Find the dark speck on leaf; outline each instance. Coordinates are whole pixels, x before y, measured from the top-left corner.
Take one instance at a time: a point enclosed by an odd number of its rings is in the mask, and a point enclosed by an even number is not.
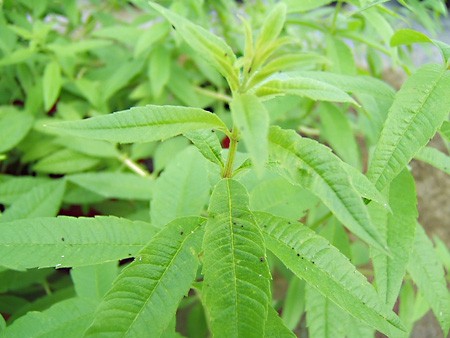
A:
[[[176,27],[173,25],[171,25],[174,30],[176,30]]]
[[[300,257],[300,255],[301,254],[297,253],[297,256]]]
[[[64,243],[65,239],[64,237],[63,237],[61,237],[61,241],[63,241]]]
[[[260,262],[264,262],[265,260],[265,258],[264,257],[260,257],[259,261],[260,259]]]
[[[180,235],[183,235],[185,233],[182,231],[181,230]]]

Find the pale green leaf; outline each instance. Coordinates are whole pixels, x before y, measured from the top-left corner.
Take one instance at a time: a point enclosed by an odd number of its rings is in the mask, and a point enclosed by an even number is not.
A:
[[[447,117],[450,111],[450,95],[446,95],[450,90],[450,71],[440,65],[430,64],[422,67],[408,79],[397,94],[390,109],[369,167],[367,175],[379,190],[388,185],[391,180],[397,176],[422,147],[426,145]]]
[[[157,47],[156,43],[161,40],[168,35],[170,26],[167,22],[158,22],[145,29],[143,33],[140,36],[135,46],[134,51],[134,58],[138,58],[142,56],[145,52],[151,50],[156,47]]]
[[[161,227],[177,218],[183,216],[193,216],[200,215],[205,208],[208,198],[210,189],[210,185],[207,179],[208,173],[206,165],[206,161],[198,152],[195,148],[191,146],[180,153],[174,158],[155,182],[153,189],[153,194],[150,206],[150,214],[153,226]]]
[[[218,129],[226,133],[227,129],[223,122],[215,115],[207,111],[201,109],[177,106],[162,106],[148,105],[141,107],[137,107],[107,115],[94,117],[80,121],[70,121],[51,124],[47,126],[57,133],[66,134],[106,141],[124,143],[156,141],[176,136],[189,131],[201,129]]]
[[[12,107],[0,106],[0,136],[1,134],[0,152],[6,152],[14,147],[25,137],[32,126],[34,120],[33,116],[27,113],[18,111],[18,110]]]
[[[57,62],[54,61],[48,64],[47,64],[44,70],[43,79],[43,87],[44,107],[45,111],[49,111],[50,109],[56,101],[58,97],[61,90],[62,85],[61,68]]]
[[[86,170],[95,167],[99,163],[99,159],[93,157],[87,156],[69,149],[63,149],[52,153],[46,157],[38,161],[33,167],[35,171],[44,173],[61,174],[67,174],[74,173]]]
[[[281,317],[287,328],[294,330],[298,325],[300,321],[305,310],[305,284],[304,280],[301,280],[294,275],[289,282],[289,286],[287,290],[286,295],[282,309]]]
[[[0,265],[14,269],[19,269],[39,267],[69,267],[90,265],[132,257],[149,241],[156,232],[155,228],[148,223],[131,221],[115,217],[100,216],[93,218],[77,218],[60,216],[56,218],[42,218],[26,219],[0,223]]]
[[[447,273],[450,273],[450,249],[443,241],[443,240],[436,236],[435,237],[434,235],[433,240],[435,244],[435,249],[437,254],[447,271]]]
[[[14,321],[13,324],[6,329],[1,336],[5,337],[50,338],[55,337],[76,338],[80,337],[89,324],[97,305],[95,301],[89,299],[75,298],[71,298],[57,303],[46,310],[42,312],[32,311]]]
[[[85,336],[131,337],[160,336],[170,323],[176,312],[179,302],[188,292],[197,272],[198,258],[203,232],[200,226],[205,221],[197,217],[175,219],[157,234],[151,240],[137,255],[135,261],[128,266],[118,277],[98,308],[93,322]]]
[[[450,327],[450,291],[448,290],[443,267],[434,249],[431,241],[426,234],[423,228],[417,222],[416,236],[408,267],[408,271],[419,290],[424,296],[431,307],[442,329],[445,337],[447,335]]]
[[[393,47],[401,45],[410,45],[416,43],[432,42],[432,40],[425,34],[421,32],[411,29],[407,28],[403,28],[396,31],[392,36],[390,40],[390,45]]]
[[[273,76],[256,88],[255,94],[262,97],[267,96],[286,95],[286,94],[309,98],[313,100],[320,101],[343,102],[354,103],[352,104],[359,105],[345,91],[328,83],[313,79],[299,76],[291,77],[277,77]]]
[[[415,159],[420,160],[429,164],[450,175],[450,157],[444,153],[435,148],[429,147],[424,147],[415,155]]]
[[[267,140],[269,125],[269,118],[267,110],[256,96],[251,94],[242,94],[236,93],[230,105],[233,121],[237,127],[241,135],[248,153],[257,173],[262,173],[264,166],[268,159],[268,140]]]
[[[37,187],[42,184],[48,183],[49,179],[44,177],[26,176],[6,176],[0,175],[0,180],[5,176],[8,178],[4,181],[1,181],[0,186],[0,203],[8,205],[13,203],[24,194],[29,192],[32,189]]]
[[[62,136],[56,138],[53,142],[59,145],[82,154],[94,157],[105,158],[116,158],[120,156],[119,152],[116,148],[114,144],[105,141],[88,139],[70,136],[66,137]]]
[[[296,0],[285,0],[287,7],[289,13],[302,12],[304,12],[312,10],[323,6],[328,4],[332,2],[332,0],[304,0],[300,1]]]
[[[149,200],[152,194],[153,180],[149,177],[143,177],[130,173],[99,172],[97,173],[84,173],[65,176],[69,181],[106,198],[112,198],[136,200]]]
[[[150,6],[161,14],[171,23],[173,28],[178,32],[188,45],[194,49],[197,53],[209,63],[226,78],[232,90],[237,89],[239,83],[237,70],[234,65],[236,61],[236,57],[231,48],[225,41],[202,27],[191,22],[185,18],[153,2],[150,2]]]
[[[279,34],[280,34],[285,22],[287,6],[281,2],[276,4],[269,14],[265,19],[258,37],[255,48],[257,53],[262,48],[263,48],[271,42],[278,38]]]
[[[348,322],[348,317],[346,313],[329,299],[325,297],[313,287],[306,285],[305,288],[306,314],[306,322],[307,324],[309,337],[314,338],[342,338],[346,337],[346,334]]]
[[[444,139],[448,142],[450,142],[450,121],[444,121],[440,129],[440,133]]]
[[[268,306],[268,314],[267,319],[265,323],[264,338],[294,338],[297,336],[289,329],[288,329],[279,316],[277,312],[272,306]]]
[[[387,213],[386,222],[377,222],[379,229],[386,241],[390,252],[390,257],[375,250],[371,252],[377,290],[381,297],[391,309],[394,305],[400,290],[414,241],[414,236],[418,214],[417,209],[417,200],[414,180],[411,174],[405,170],[397,178],[392,181],[389,191],[389,202],[392,212],[381,210],[374,205],[370,205],[369,208],[374,214],[381,213]]]
[[[356,69],[355,58],[353,54],[352,50],[345,42],[338,38],[333,35],[327,35],[326,40],[326,48],[327,56],[331,63],[331,71],[348,75],[356,75]]]
[[[272,156],[281,163],[282,167],[291,173],[293,180],[319,197],[322,201],[346,227],[362,239],[379,249],[384,250],[385,244],[378,230],[371,222],[367,209],[358,193],[353,187],[350,180],[340,159],[331,153],[331,149],[313,140],[301,137],[293,131],[288,131],[275,127],[271,127],[269,135],[269,140]]]
[[[100,300],[112,286],[112,283],[117,276],[118,272],[118,263],[114,261],[101,264],[86,266],[74,267],[69,271],[78,297],[83,298]]]
[[[403,328],[396,314],[389,310],[379,298],[374,288],[363,275],[359,273],[346,257],[342,254],[325,239],[300,223],[258,212],[254,214],[263,232],[267,248],[275,254],[298,278],[302,278],[310,285],[351,315],[361,320],[387,335]]]
[[[106,101],[114,96],[118,91],[126,86],[136,76],[140,73],[142,68],[144,64],[144,60],[135,60],[133,61],[123,62],[112,72],[110,76],[102,81],[101,92],[102,100]]]
[[[164,87],[167,83],[169,81],[172,58],[171,59],[170,51],[162,46],[160,46],[151,53],[150,60],[148,71],[148,76],[150,80],[150,85],[152,94],[154,98],[158,98],[161,94]]]
[[[0,222],[7,222],[27,218],[56,216],[60,208],[60,206],[65,190],[65,180],[54,180],[34,186],[27,192],[23,194],[16,200],[4,212],[0,217]]]
[[[220,142],[216,133],[212,130],[199,130],[186,133],[183,135],[187,138],[197,147],[200,152],[205,158],[213,163],[217,164],[222,167],[224,166],[223,158],[221,154],[222,148]]]
[[[264,325],[268,312],[268,305],[271,298],[270,293],[270,274],[266,260],[264,241],[261,233],[248,207],[248,194],[244,186],[232,179],[223,179],[216,186],[212,194],[203,245],[204,254],[203,263],[204,284],[203,289],[203,295],[210,321],[210,327],[213,335],[220,336],[226,332],[228,337],[264,337]]]

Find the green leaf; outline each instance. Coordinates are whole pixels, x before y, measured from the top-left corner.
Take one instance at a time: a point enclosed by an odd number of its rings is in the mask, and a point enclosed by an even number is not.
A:
[[[217,164],[223,168],[224,164],[223,158],[221,154],[222,148],[219,140],[217,136],[214,132],[214,130],[198,130],[185,133],[184,136],[190,140],[198,149],[205,158],[213,163]]]
[[[450,157],[444,153],[435,148],[429,147],[424,147],[416,154],[414,158],[420,160],[429,164],[450,175]]]
[[[232,179],[223,179],[216,186],[212,194],[203,245],[204,254],[203,265],[204,282],[203,291],[204,300],[209,316],[212,334],[219,336],[226,332],[229,337],[264,337],[264,325],[268,312],[268,304],[271,298],[270,291],[270,274],[266,258],[263,238],[248,207],[248,194],[244,186]]]
[[[447,336],[450,326],[450,293],[447,287],[447,283],[444,274],[444,270],[442,264],[437,256],[432,243],[421,226],[417,224],[415,240],[408,267],[408,271],[419,290],[424,296],[431,307],[442,329],[444,336]]]
[[[0,223],[0,265],[13,269],[21,269],[39,267],[72,267],[90,265],[132,257],[148,242],[156,232],[156,229],[146,222],[135,222],[111,216],[100,216],[93,218],[60,217],[54,218],[34,218]]]
[[[359,273],[346,257],[342,254],[325,239],[300,223],[258,212],[254,214],[260,227],[263,232],[267,248],[271,251],[299,278],[303,279],[310,285],[350,314],[388,335],[392,332],[404,329],[397,316],[381,302],[375,290],[363,275]]]
[[[278,314],[272,306],[268,306],[268,315],[265,324],[264,338],[295,338],[296,336],[291,330],[286,327],[281,319]]]
[[[295,276],[291,277],[291,278],[282,309],[282,314],[281,316],[287,328],[294,330],[298,325],[300,321],[305,310],[305,284],[304,280],[301,280]]]
[[[201,218],[192,217],[176,219],[155,235],[149,243],[140,251],[135,260],[118,277],[98,308],[93,322],[85,336],[93,336],[106,335],[110,337],[141,337],[149,335],[159,337],[170,323],[176,312],[179,302],[188,292],[197,272],[198,258],[203,232],[200,226],[205,221]]]
[[[326,47],[328,59],[331,61],[331,71],[348,75],[356,75],[356,71],[355,58],[353,54],[352,50],[345,42],[338,38],[333,35],[328,34],[326,38]]]
[[[439,237],[435,236],[434,235],[433,240],[435,244],[435,248],[437,255],[440,259],[440,260],[448,272],[450,272],[450,249]]]
[[[59,95],[62,86],[61,69],[57,62],[50,62],[45,68],[43,76],[43,87],[44,107],[45,111],[49,111],[56,101]]]
[[[264,166],[268,159],[268,140],[267,140],[269,125],[269,118],[268,113],[264,106],[256,96],[251,94],[242,94],[236,93],[230,105],[233,121],[239,130],[247,150],[257,173],[262,174]]]
[[[390,257],[375,250],[371,251],[377,290],[381,297],[385,302],[389,308],[393,307],[398,297],[414,241],[415,229],[418,215],[417,208],[417,200],[414,180],[411,174],[405,170],[395,179],[391,183],[389,191],[389,203],[393,213],[389,213],[385,210],[381,210],[373,205],[369,207],[373,214],[386,213],[386,222],[377,222],[379,229],[386,241],[390,252]]]
[[[154,50],[151,55],[150,60],[148,72],[148,76],[150,80],[151,90],[152,94],[154,98],[158,98],[161,94],[170,77],[170,72],[172,59],[169,51],[164,46],[160,46]]]
[[[86,266],[75,267],[70,270],[71,277],[78,297],[82,298],[100,300],[111,287],[113,282],[117,276],[118,272],[118,263],[115,261],[114,261],[101,264]]]
[[[61,174],[67,174],[74,173],[86,170],[95,167],[99,163],[98,159],[93,157],[87,156],[69,149],[63,149],[52,153],[46,157],[38,161],[33,167],[35,171],[44,173]]]
[[[57,138],[53,141],[54,143],[79,153],[94,157],[105,158],[116,158],[120,156],[119,152],[116,148],[114,144],[104,141],[96,140],[81,138],[70,136],[66,137],[62,136]]]
[[[333,154],[330,149],[313,140],[301,137],[293,131],[287,131],[277,127],[271,127],[269,135],[269,139],[272,156],[281,163],[282,167],[287,169],[293,176],[293,180],[319,197],[322,201],[346,227],[366,242],[383,251],[385,244],[378,230],[371,222],[367,209],[358,193],[353,187],[341,160]]]
[[[28,338],[39,337],[80,337],[89,324],[96,307],[97,303],[93,300],[77,298],[71,298],[57,303],[48,309],[42,312],[32,311],[14,321],[12,325],[7,328],[3,333],[2,337],[30,337]]]
[[[320,101],[343,102],[354,103],[352,104],[359,105],[344,91],[328,83],[313,79],[299,76],[293,77],[285,77],[283,73],[283,77],[277,76],[278,77],[273,76],[258,87],[255,92],[259,97],[279,95],[286,95],[286,94],[309,98],[313,100]]]
[[[443,138],[448,142],[450,142],[450,121],[444,121],[440,129],[440,133]]]
[[[32,126],[34,120],[33,116],[27,113],[19,111],[14,108],[5,106],[0,106],[0,133],[2,140],[0,144],[0,152],[5,152],[13,148],[25,137]]]
[[[66,179],[81,187],[107,198],[112,198],[136,200],[149,200],[152,194],[153,184],[153,178],[137,176],[136,174],[116,172],[99,172],[97,173],[85,173],[66,176]]]
[[[29,192],[32,189],[37,187],[42,184],[48,183],[50,180],[44,177],[24,176],[12,176],[0,175],[0,198],[0,203],[8,205],[13,203],[24,194]],[[4,181],[1,180],[4,177],[8,178]]]
[[[189,147],[177,155],[155,182],[152,200],[150,206],[150,213],[152,224],[157,227],[161,227],[175,219],[184,216],[199,216],[205,208],[208,198],[210,190],[210,186],[207,179],[208,173],[205,160],[194,147]]]
[[[237,70],[234,65],[236,61],[236,57],[231,48],[227,43],[217,36],[200,26],[193,23],[181,16],[151,1],[150,6],[161,14],[171,23],[173,28],[178,32],[186,43],[226,78],[232,90],[237,90],[239,82]]]
[[[65,181],[60,179],[40,184],[32,188],[19,197],[11,206],[4,211],[0,218],[0,222],[7,222],[27,218],[56,216],[60,208],[61,203],[65,190]]]
[[[447,117],[450,111],[450,95],[446,95],[450,90],[450,71],[440,65],[430,64],[422,67],[408,79],[397,94],[390,109],[369,167],[367,175],[379,190],[383,189],[391,180],[397,176],[422,147],[427,144]]]
[[[300,1],[294,0],[285,0],[287,7],[289,13],[304,12],[312,10],[323,6],[332,2],[332,0],[304,0]]]
[[[305,289],[306,311],[306,322],[308,329],[308,333],[310,337],[319,338],[331,338],[346,337],[346,334],[348,322],[348,317],[345,312],[341,309],[329,299],[325,297],[313,287],[306,285]]]
[[[121,143],[144,142],[155,141],[165,139],[179,135],[189,131],[201,129],[216,129],[227,133],[227,129],[224,123],[215,115],[202,109],[177,106],[162,106],[148,105],[141,107],[137,107],[107,115],[94,117],[80,121],[70,121],[51,124],[47,126],[56,132],[62,134],[66,134],[95,139]]]
[[[275,5],[275,7],[271,10],[269,14],[265,19],[260,32],[258,39],[257,39],[255,48],[257,53],[263,48],[278,38],[285,23],[287,6],[282,2]]]
[[[425,34],[421,32],[411,29],[407,28],[403,28],[396,31],[392,36],[390,41],[390,45],[393,47],[401,45],[410,45],[416,43],[432,42],[432,40]]]

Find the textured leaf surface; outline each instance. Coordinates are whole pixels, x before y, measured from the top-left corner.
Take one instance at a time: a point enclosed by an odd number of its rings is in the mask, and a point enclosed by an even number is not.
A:
[[[261,173],[265,164],[268,159],[268,140],[267,140],[269,125],[269,118],[267,110],[256,96],[251,94],[242,94],[236,93],[230,105],[233,121],[238,128],[242,136],[244,143],[257,172]]]
[[[203,267],[204,281],[203,289],[205,302],[209,315],[212,334],[217,336],[240,337],[264,337],[264,325],[268,311],[267,307],[270,301],[270,274],[265,256],[265,250],[263,237],[248,208],[248,194],[243,186],[236,181],[229,179],[223,179],[216,186],[212,194],[209,211],[209,218],[207,223],[203,245],[204,253]]]
[[[80,298],[93,299],[100,300],[112,286],[113,280],[117,277],[118,271],[118,261],[113,261],[95,265],[75,267],[70,270],[70,274],[73,282],[76,293]]]
[[[108,261],[113,261],[134,256],[152,237],[157,232],[150,224],[142,222],[133,222],[122,218],[99,216],[101,217],[89,218],[59,217],[55,218],[36,218],[0,223],[0,264],[9,268],[18,269],[41,267],[71,267],[97,264]]]
[[[377,290],[381,297],[390,308],[392,308],[398,296],[409,259],[413,244],[417,218],[418,217],[416,192],[413,177],[408,171],[404,171],[392,181],[389,191],[389,203],[393,213],[383,210],[376,206],[371,205],[370,210],[377,214],[386,214],[386,222],[377,222],[379,229],[386,241],[390,252],[390,257],[384,254],[372,249],[372,260],[373,264]]]
[[[147,142],[165,139],[193,130],[204,129],[217,129],[226,132],[226,127],[220,119],[215,115],[202,109],[176,106],[162,106],[149,105],[141,107],[135,107],[128,110],[121,111],[111,114],[89,118],[88,120],[59,122],[47,126],[56,132],[83,137],[120,143]]]
[[[6,222],[26,218],[54,216],[58,213],[65,189],[65,180],[54,180],[36,186],[32,188],[27,192],[22,195],[8,208],[5,211],[0,218],[0,222]]]
[[[263,232],[267,247],[298,277],[303,279],[310,285],[347,312],[388,335],[392,332],[396,332],[402,326],[397,316],[386,307],[380,300],[375,290],[363,275],[359,273],[349,260],[325,239],[300,223],[258,212],[254,214]]]
[[[226,78],[233,90],[237,88],[238,82],[238,78],[237,71],[234,67],[234,65],[236,58],[230,46],[223,40],[202,27],[194,24],[183,17],[151,1],[149,5],[162,14],[172,25],[174,29],[178,32],[188,45],[194,49],[197,53],[209,63]]]
[[[264,338],[291,338],[296,336],[292,331],[287,328],[278,314],[272,306],[268,306],[268,313],[267,320],[265,326]]]
[[[34,170],[40,172],[44,173],[61,174],[67,174],[74,173],[86,170],[96,166],[99,162],[99,159],[92,157],[73,151],[69,149],[64,149],[55,152],[44,158],[36,163],[33,167]]]
[[[448,116],[450,109],[450,95],[447,95],[450,90],[450,71],[440,65],[430,64],[422,67],[406,81],[396,96],[387,117],[367,173],[368,177],[373,181],[378,189],[384,188],[391,180],[397,176],[420,149],[425,146]]]
[[[71,298],[57,303],[48,309],[42,312],[32,311],[14,321],[12,325],[7,328],[0,337],[27,337],[31,338],[38,337],[68,337],[80,337],[89,324],[97,305],[95,301],[87,299],[75,298]]]
[[[65,177],[70,181],[84,188],[107,198],[111,198],[145,200],[149,200],[152,194],[153,180],[148,177],[142,177],[135,174],[125,173],[101,172],[103,173],[87,173],[71,175]]]
[[[219,140],[216,134],[211,130],[199,130],[186,133],[183,135],[186,137],[197,147],[200,152],[206,159],[223,167],[224,165],[223,159],[221,154],[222,148]]]
[[[415,156],[415,158],[427,163],[450,175],[450,156],[449,156],[435,148],[429,147],[425,147],[420,150]]]
[[[443,267],[434,249],[431,241],[427,236],[421,225],[417,224],[416,232],[416,236],[408,267],[408,271],[419,290],[424,296],[427,301],[430,305],[446,337],[450,327],[450,292],[448,290]]]
[[[353,187],[340,159],[331,153],[330,149],[313,140],[301,137],[293,131],[286,131],[273,126],[270,130],[269,139],[271,150],[271,155],[281,162],[282,166],[294,171],[293,176],[294,180],[319,197],[322,201],[346,227],[368,243],[382,249],[385,245],[381,236],[371,221],[367,209],[359,195]]]
[[[200,226],[205,220],[196,217],[180,218],[170,223],[156,235],[152,239],[139,253],[136,258],[119,276],[114,283],[112,289],[108,292],[97,310],[94,321],[87,332],[87,336],[129,337],[160,336],[170,323],[176,312],[179,302],[188,291],[196,276],[198,261],[197,255],[201,247],[202,233]]]
[[[176,218],[183,216],[195,216],[200,215],[205,208],[210,190],[210,185],[207,179],[208,173],[205,160],[194,147],[190,147],[178,154],[155,182],[153,192],[153,196],[150,207],[150,213],[152,225],[159,227],[163,226]]]

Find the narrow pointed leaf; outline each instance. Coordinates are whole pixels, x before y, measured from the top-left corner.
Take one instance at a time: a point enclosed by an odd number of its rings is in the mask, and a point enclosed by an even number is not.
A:
[[[207,223],[203,245],[204,253],[203,267],[204,281],[203,291],[205,304],[209,314],[211,331],[213,335],[221,336],[226,332],[228,337],[263,337],[268,304],[271,298],[270,293],[270,274],[266,260],[263,237],[248,208],[248,194],[243,186],[236,181],[229,179],[223,179],[216,186],[212,194],[209,211],[209,218]]]
[[[67,267],[91,265],[109,261],[113,261],[134,256],[148,241],[156,233],[156,229],[146,222],[133,222],[128,220],[110,216],[109,217],[101,216],[93,218],[63,217],[53,218],[40,218],[26,219],[9,222],[0,223],[0,265],[13,269],[20,269],[40,267]]]
[[[185,18],[153,2],[150,2],[150,6],[160,13],[171,23],[173,28],[178,32],[188,45],[194,49],[197,53],[209,63],[227,79],[231,88],[236,89],[238,85],[238,78],[237,71],[234,67],[234,63],[236,62],[236,58],[230,46],[223,40],[206,29],[191,22]]]
[[[414,241],[414,236],[418,214],[417,209],[417,200],[413,176],[408,171],[404,171],[392,181],[389,191],[389,202],[392,212],[388,212],[379,208],[372,206],[371,210],[377,213],[387,213],[386,223],[379,222],[378,225],[390,251],[390,257],[384,254],[372,249],[372,260],[373,264],[377,290],[381,297],[385,301],[389,308],[393,307],[400,291],[400,290]]]
[[[100,162],[98,158],[91,157],[68,149],[63,149],[50,154],[39,161],[33,166],[33,170],[44,173],[59,174],[67,174],[74,173],[86,170],[96,166]]]
[[[278,3],[270,12],[265,20],[260,33],[255,47],[257,51],[262,47],[275,40],[279,35],[285,23],[287,6],[283,3]]]
[[[269,125],[269,118],[267,110],[257,97],[251,94],[242,94],[236,93],[230,105],[233,119],[241,134],[245,145],[257,172],[261,173],[265,164],[268,159],[268,140],[267,140]]]
[[[333,154],[330,149],[313,140],[301,137],[293,131],[286,131],[276,127],[271,127],[269,137],[272,156],[281,162],[282,166],[293,172],[293,180],[319,197],[322,201],[346,227],[368,243],[384,251],[385,244],[378,231],[371,221],[367,209],[358,193],[353,187],[341,160]]]
[[[152,194],[153,178],[137,176],[136,174],[126,173],[103,172],[93,173],[92,172],[65,176],[69,181],[85,189],[96,193],[107,198],[114,198],[136,200],[149,200]]]
[[[48,112],[56,101],[60,92],[62,84],[61,73],[60,65],[56,62],[50,62],[45,68],[43,78],[43,86],[44,108]]]
[[[146,142],[161,140],[176,136],[189,131],[201,129],[217,129],[226,132],[227,130],[223,122],[215,115],[202,109],[177,106],[162,106],[149,105],[141,107],[137,107],[107,115],[99,116],[79,121],[71,121],[55,123],[47,126],[52,131],[63,134],[75,135],[76,136],[121,143]]]
[[[450,95],[447,95],[450,90],[450,71],[441,65],[431,64],[422,67],[408,79],[397,94],[389,112],[371,161],[367,175],[379,190],[383,189],[391,180],[397,176],[422,147],[426,145],[436,132],[450,112]]]
[[[292,222],[286,219],[273,216],[269,214],[259,212],[254,214],[263,232],[267,247],[271,251],[299,278],[303,279],[310,285],[350,314],[388,335],[392,332],[403,329],[398,317],[391,311],[384,304],[379,298],[374,288],[363,275],[359,273],[349,260],[326,240],[307,227],[298,222]]]
[[[188,292],[197,272],[198,258],[203,232],[200,226],[205,220],[196,217],[180,218],[172,222],[157,234],[151,240],[137,255],[135,261],[128,266],[118,277],[98,308],[93,322],[85,336],[132,337],[142,337],[146,336],[159,337],[169,325],[175,314],[180,301]]]
[[[80,337],[89,324],[98,303],[90,299],[78,298],[71,298],[57,303],[46,310],[42,312],[32,311],[14,321],[12,325],[5,330],[2,337],[27,337],[31,338],[46,337],[59,337],[72,338]]]
[[[56,216],[59,210],[65,189],[65,180],[55,180],[48,182],[36,186],[32,188],[27,192],[22,195],[8,208],[5,211],[0,218],[0,222],[5,222],[27,218]]]
[[[427,163],[450,175],[450,156],[449,156],[435,148],[430,147],[426,147],[421,149],[415,157],[417,159]]]
[[[160,227],[177,218],[184,216],[196,216],[201,214],[205,210],[210,190],[210,184],[205,178],[208,174],[206,163],[207,163],[194,147],[190,147],[178,154],[155,182],[152,200],[150,206],[150,213],[152,225]]]
[[[44,177],[24,176],[16,176],[0,175],[0,202],[7,205],[11,204],[19,198],[24,194],[28,192],[35,187],[42,184],[49,183],[50,179]]]
[[[78,297],[83,298],[100,300],[112,286],[112,283],[117,276],[119,271],[118,262],[114,261],[94,265],[77,267],[70,269],[70,274]]]
[[[217,136],[213,130],[199,130],[186,133],[183,135],[186,137],[197,147],[200,152],[205,158],[213,163],[217,164],[222,167],[224,166],[223,158],[221,154],[222,148],[219,140]]]
[[[447,287],[447,283],[444,274],[444,270],[442,264],[437,256],[432,243],[421,226],[417,224],[415,240],[408,267],[408,271],[419,290],[424,296],[428,303],[431,307],[442,329],[445,337],[448,334],[450,326],[450,292]]]
[[[268,306],[268,313],[267,320],[265,324],[265,328],[264,335],[265,338],[295,338],[296,336],[292,331],[287,328],[283,321],[279,316],[276,310],[272,306]]]

